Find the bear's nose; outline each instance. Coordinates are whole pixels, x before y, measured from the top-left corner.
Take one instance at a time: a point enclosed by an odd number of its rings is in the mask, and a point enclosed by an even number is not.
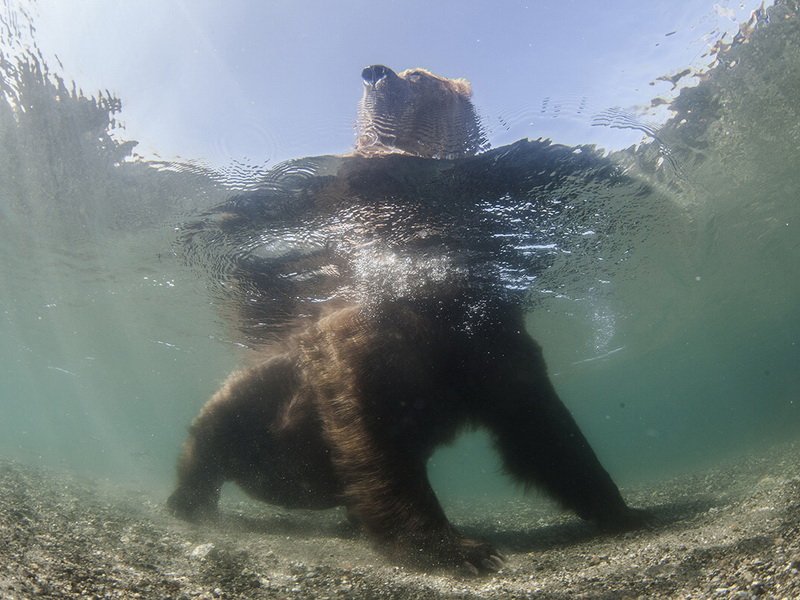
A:
[[[363,69],[361,76],[365,84],[374,85],[394,72],[389,68],[383,65],[372,65]]]

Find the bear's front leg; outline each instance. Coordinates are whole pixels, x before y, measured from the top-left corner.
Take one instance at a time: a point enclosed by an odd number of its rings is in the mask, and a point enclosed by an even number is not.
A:
[[[367,531],[389,555],[416,566],[458,567],[473,573],[496,571],[503,566],[504,556],[490,544],[462,536],[448,520],[429,482],[424,460],[402,455],[367,442],[359,451],[353,441],[363,434],[359,433],[349,438],[350,442],[337,462],[338,470],[346,483],[345,492],[348,505]]]
[[[351,512],[391,558],[422,567],[457,567],[473,573],[497,571],[503,566],[504,556],[490,544],[463,536],[450,524],[428,480],[424,458],[381,434],[381,427],[371,423],[362,412],[362,404],[352,398],[340,398],[326,403],[325,416],[326,434],[331,445],[335,468],[344,488],[345,501]]]
[[[478,370],[492,375],[481,382],[482,394],[486,399],[482,404],[482,419],[492,432],[508,472],[519,481],[540,486],[568,509],[585,519],[593,521],[605,530],[620,532],[651,525],[657,522],[649,512],[628,507],[613,480],[603,467],[570,413],[560,400],[548,376],[541,349],[520,327],[503,337],[498,336],[498,346],[503,352],[487,353],[487,361]]]

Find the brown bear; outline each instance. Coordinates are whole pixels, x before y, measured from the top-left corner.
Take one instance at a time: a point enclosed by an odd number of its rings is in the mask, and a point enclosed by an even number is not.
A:
[[[490,171],[502,168],[502,158],[522,151],[511,149],[490,157],[489,164],[468,163],[472,179],[456,176],[465,161],[476,160],[485,143],[466,81],[443,79],[419,68],[398,74],[377,64],[363,70],[365,92],[360,115],[360,132],[353,157],[336,161],[335,173],[306,183],[272,187],[270,194],[287,195],[322,216],[318,228],[334,221],[334,230],[351,232],[321,247],[313,268],[304,273],[295,263],[275,277],[260,280],[264,288],[278,285],[292,273],[303,283],[335,254],[337,272],[347,271],[347,285],[340,286],[317,313],[298,311],[287,334],[263,351],[261,363],[233,374],[194,420],[178,466],[178,486],[167,502],[173,514],[191,521],[214,513],[223,482],[234,481],[254,498],[290,508],[325,508],[344,505],[374,539],[397,560],[423,566],[463,566],[474,572],[499,570],[505,559],[492,545],[463,536],[449,523],[428,481],[425,464],[437,447],[452,440],[464,427],[483,426],[491,433],[509,474],[522,483],[541,487],[567,508],[607,530],[624,531],[648,523],[649,513],[629,508],[551,385],[540,348],[525,330],[523,302],[505,292],[496,269],[474,264],[499,252],[498,247],[482,254],[469,248],[488,222],[483,211],[448,238],[445,224],[408,198],[431,197],[452,211],[452,181],[464,180],[461,196],[469,203],[469,193],[512,195],[502,187],[509,177],[486,181]],[[287,211],[258,197],[226,204],[218,229],[231,232]],[[254,281],[268,262],[249,264]],[[536,168],[551,186],[553,167]],[[400,197],[411,216],[400,217],[396,203]],[[533,148],[540,157],[543,146],[525,142],[520,148]],[[349,201],[345,212],[324,212]],[[594,176],[606,178],[604,169],[593,169]],[[573,160],[572,149],[558,155]],[[490,231],[486,239],[506,239]]]
[[[402,153],[425,158],[457,158],[475,154],[487,144],[471,100],[471,85],[466,79],[450,79],[439,77],[424,69],[410,69],[397,74],[384,65],[372,65],[361,71],[366,86],[359,113],[359,132],[355,152],[364,156],[384,155],[388,153]]]

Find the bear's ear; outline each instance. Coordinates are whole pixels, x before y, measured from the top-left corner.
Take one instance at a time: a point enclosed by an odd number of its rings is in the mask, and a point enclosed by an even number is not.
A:
[[[448,89],[458,95],[468,99],[472,96],[471,83],[465,78],[451,79],[439,76],[424,68],[414,68],[412,69],[407,69],[398,74],[399,78],[408,80],[413,82],[420,77],[427,77],[439,81]]]
[[[458,79],[450,80],[451,85],[454,92],[467,98],[470,98],[472,94],[471,84],[468,80],[461,78]]]

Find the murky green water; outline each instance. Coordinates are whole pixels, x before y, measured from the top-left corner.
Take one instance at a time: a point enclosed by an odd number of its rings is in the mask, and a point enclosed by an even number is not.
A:
[[[555,383],[607,467],[620,482],[663,476],[798,434],[800,430],[800,236],[800,24],[793,3],[783,3],[748,39],[723,55],[725,62],[679,96],[672,119],[642,149],[612,153],[610,159],[652,188],[663,207],[634,214],[605,213],[600,220],[613,252],[624,246],[630,255],[612,267],[599,264],[606,255],[581,254],[580,269],[562,261],[536,281],[529,327],[545,349]],[[136,159],[116,124],[118,101],[112,94],[84,95],[61,78],[55,64],[37,55],[24,12],[4,5],[0,123],[0,455],[166,490],[187,423],[241,357],[243,342],[224,319],[212,281],[186,262],[176,228],[229,196],[235,186],[259,175],[258,167],[216,169],[189,162]],[[504,482],[486,439],[469,433],[431,460],[432,477],[443,498],[517,493]],[[357,86],[357,73],[342,86]]]

